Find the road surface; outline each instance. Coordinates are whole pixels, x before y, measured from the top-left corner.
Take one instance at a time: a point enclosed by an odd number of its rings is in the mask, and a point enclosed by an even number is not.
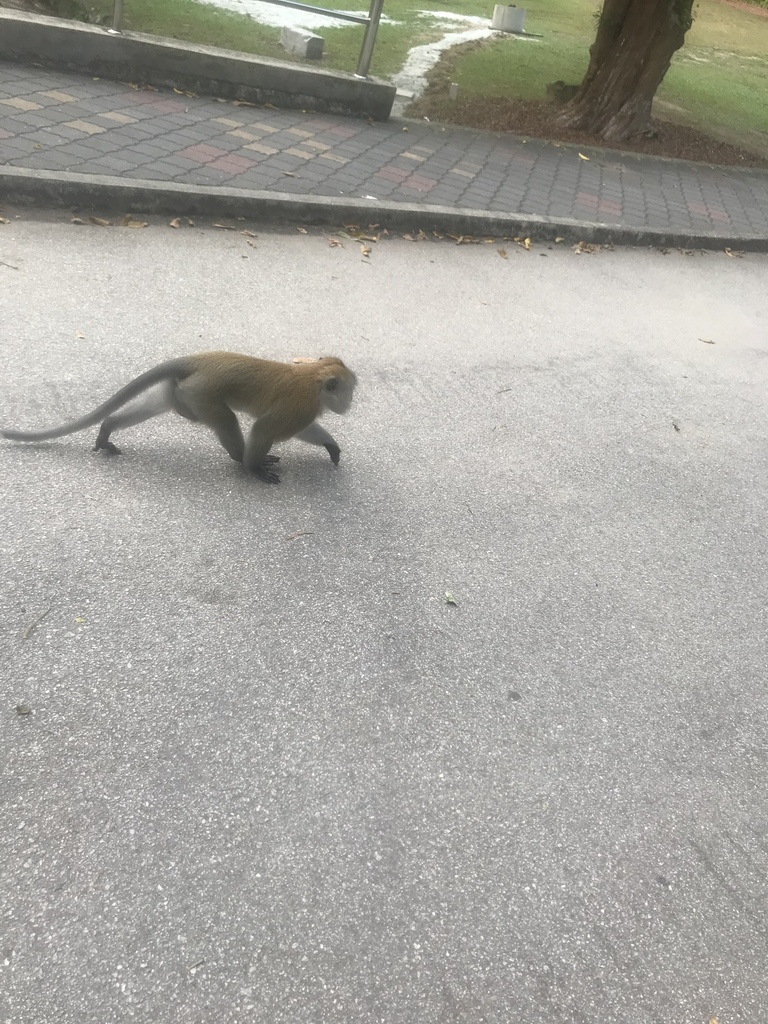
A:
[[[279,488],[246,478],[202,429],[165,417],[121,435],[122,458],[91,454],[94,431],[34,446],[0,442],[0,760],[0,1020],[14,1024],[252,1024],[708,1024],[758,1024],[768,1016],[766,647],[768,458],[765,257],[625,251],[575,254],[570,248],[382,239],[365,258],[357,241],[314,231],[248,235],[205,227],[105,228],[59,216],[0,225],[1,426],[36,428],[85,412],[140,371],[167,357],[220,346],[275,358],[337,353],[360,375],[359,395],[349,417],[327,419],[343,450],[339,470],[318,449],[287,443]]]

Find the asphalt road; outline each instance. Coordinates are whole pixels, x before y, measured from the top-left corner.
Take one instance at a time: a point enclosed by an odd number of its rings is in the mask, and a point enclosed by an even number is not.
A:
[[[366,260],[353,240],[332,249],[325,234],[241,234],[156,224],[142,231],[13,218],[0,228],[1,426],[40,427],[88,410],[140,371],[169,356],[220,346],[276,358],[337,353],[359,373],[359,395],[349,417],[327,420],[343,451],[338,471],[318,449],[286,444],[279,488],[245,478],[202,429],[166,417],[123,434],[121,459],[91,454],[94,431],[35,446],[0,442],[0,759],[0,1020],[14,1024],[252,1024],[709,1024],[758,1024],[768,1019],[766,629],[768,596],[765,257],[621,251],[576,255],[570,249],[489,245],[382,240]]]

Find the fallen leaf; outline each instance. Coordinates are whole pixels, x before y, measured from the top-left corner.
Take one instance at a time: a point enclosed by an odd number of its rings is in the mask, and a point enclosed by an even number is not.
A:
[[[676,432],[680,432],[681,428],[677,422],[673,420],[672,423],[673,427]]]
[[[360,249],[361,253],[364,258],[368,258],[371,252],[371,248],[361,243]]]
[[[579,151],[578,155],[582,160],[589,161],[590,158],[580,152]]]
[[[214,222],[212,226],[217,229],[230,230],[236,230],[236,227],[233,225],[229,225],[222,223],[218,222]]]
[[[298,227],[297,230],[298,232],[306,235],[308,233],[307,229],[302,227]]]
[[[84,339],[85,335],[82,331],[78,330],[75,332],[75,336],[80,339]]]
[[[557,243],[560,243],[564,241],[564,238],[561,236],[557,236],[559,237],[555,237],[554,241]]]
[[[292,541],[300,537],[314,534],[314,531],[300,531],[293,533],[286,536],[286,540]]]
[[[195,226],[195,222],[190,218],[187,218],[187,220],[188,226],[193,227]]]
[[[18,704],[15,708],[16,713],[21,716],[27,716],[32,714],[32,709],[28,706],[24,704]]]
[[[663,255],[668,255],[671,251],[667,248],[659,248],[659,253]]]
[[[254,241],[250,239],[246,239],[247,244],[251,247],[255,247],[255,243]]]
[[[298,173],[288,171],[284,171],[282,176],[298,177]]]
[[[404,127],[403,126],[402,131],[407,133],[409,131],[408,127]]]
[[[269,109],[274,110],[278,109],[276,106],[268,102],[268,103],[263,104],[263,108],[265,109]]]
[[[145,228],[149,226],[147,222],[124,218],[122,222],[121,221],[121,226],[134,229],[141,228]]]
[[[743,258],[744,252],[731,250],[730,248],[726,247],[724,251],[726,255],[732,258]]]
[[[241,230],[241,234],[249,238],[256,238],[258,237],[257,233],[247,229]]]
[[[179,217],[176,217],[169,222],[169,225],[171,228],[178,229],[181,227],[181,222]]]
[[[411,241],[415,241],[412,235],[407,233],[402,236],[405,240]]]
[[[586,243],[582,241],[578,241],[572,248],[575,254],[587,253],[589,254],[600,253],[601,246],[593,243]]]
[[[250,107],[255,108],[257,105],[254,103],[242,100],[237,100],[232,101],[234,105],[239,107],[241,106],[246,107]]]
[[[718,1019],[714,1016],[709,1018],[708,1024],[718,1024]]]
[[[343,247],[343,243],[338,239],[330,237],[329,236],[328,241],[330,247]]]
[[[709,339],[699,338],[700,341],[706,344],[713,345],[716,343],[714,341]]]
[[[497,250],[500,257],[504,259],[508,259],[508,255],[505,249],[501,248]]]
[[[8,224],[10,222],[9,219],[4,217],[0,216],[0,223],[4,224]]]
[[[111,225],[111,221],[106,219],[94,216],[91,216],[87,219],[93,224],[99,226],[105,227]]]
[[[451,592],[445,591],[445,599],[446,603],[450,605],[457,606],[457,603]]]

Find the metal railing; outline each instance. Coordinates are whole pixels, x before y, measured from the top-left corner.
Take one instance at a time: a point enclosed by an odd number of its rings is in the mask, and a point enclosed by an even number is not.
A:
[[[368,77],[377,32],[383,8],[384,0],[370,0],[369,14],[365,17],[347,12],[328,9],[293,0],[261,0],[263,2],[332,17],[342,20],[364,25],[365,29],[355,77],[362,78]],[[106,31],[119,35],[122,31],[124,8],[124,0],[113,0],[112,26]]]

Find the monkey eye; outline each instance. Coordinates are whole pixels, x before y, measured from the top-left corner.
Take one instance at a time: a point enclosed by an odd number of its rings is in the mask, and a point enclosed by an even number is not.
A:
[[[336,391],[339,383],[337,378],[333,378],[328,381],[326,385],[326,389],[330,392]]]

